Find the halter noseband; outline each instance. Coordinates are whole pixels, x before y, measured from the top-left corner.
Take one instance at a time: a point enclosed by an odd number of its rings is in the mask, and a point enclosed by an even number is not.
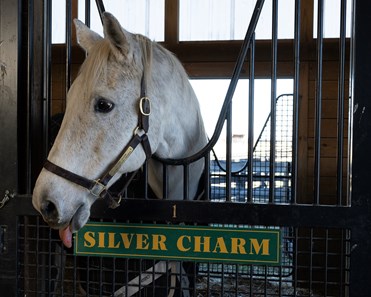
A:
[[[115,176],[122,165],[129,157],[136,147],[141,144],[146,155],[147,161],[151,156],[152,154],[150,145],[147,134],[149,127],[149,116],[151,112],[151,104],[150,100],[146,95],[146,86],[144,74],[141,81],[141,92],[139,102],[139,119],[138,126],[135,128],[133,136],[129,142],[124,148],[119,156],[110,168],[100,178],[93,180],[81,176],[63,168],[47,160],[44,165],[44,168],[53,173],[86,189],[95,197],[107,199],[108,204],[110,208],[115,208],[120,205],[121,197],[128,184],[128,182],[118,196],[118,201],[116,201],[109,191],[107,185],[111,179]]]

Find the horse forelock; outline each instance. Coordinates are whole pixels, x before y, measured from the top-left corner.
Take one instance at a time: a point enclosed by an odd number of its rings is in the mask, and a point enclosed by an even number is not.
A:
[[[93,90],[94,86],[96,86],[99,79],[106,75],[108,62],[111,51],[111,47],[109,41],[105,39],[98,40],[96,44],[88,54],[86,58],[79,71],[79,75],[82,76],[86,90],[86,94],[89,96]]]
[[[115,53],[113,53],[112,45],[108,39],[104,38],[96,42],[95,46],[92,48],[81,67],[79,73],[82,76],[87,96],[89,97],[98,82],[102,79],[107,81],[107,72],[108,66],[111,61],[115,61],[118,63],[117,70],[119,77],[108,77],[115,82],[115,78],[124,79],[133,79],[144,74],[147,84],[150,84],[151,80],[153,52],[155,49],[166,61],[166,63],[171,67],[167,70],[171,73],[175,72],[182,73],[187,77],[187,76],[181,64],[173,54],[160,45],[152,41],[143,35],[137,34],[132,40],[136,40],[137,46],[131,44],[135,59],[128,63],[115,59]]]

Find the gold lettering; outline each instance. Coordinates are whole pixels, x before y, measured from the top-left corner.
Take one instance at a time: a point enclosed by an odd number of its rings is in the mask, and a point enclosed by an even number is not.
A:
[[[246,254],[245,246],[246,242],[246,240],[242,238],[231,238],[231,253],[234,254]]]
[[[228,251],[223,237],[219,237],[218,236],[217,241],[214,248],[213,253],[228,253]]]
[[[137,243],[136,248],[139,249],[148,249],[149,247],[148,239],[148,235],[146,234],[136,234],[137,238]]]
[[[120,242],[117,242],[115,245],[115,233],[111,232],[109,232],[108,235],[108,248],[119,248],[120,244]]]
[[[94,247],[96,243],[95,238],[95,233],[90,231],[85,233],[84,234],[84,247],[86,247],[90,248]]]
[[[153,246],[152,250],[162,250],[166,251],[167,250],[165,242],[166,241],[166,237],[165,235],[157,234],[153,234],[152,236]]]
[[[132,240],[134,235],[132,234],[130,234],[130,237],[128,233],[120,233],[122,241],[123,244],[125,249],[129,249],[131,245]]]
[[[210,252],[210,237],[208,237],[202,236],[204,237],[198,236],[194,236],[194,241],[195,239],[194,246],[194,252],[201,252],[201,246],[203,247],[202,252]]]
[[[103,232],[98,232],[98,247],[101,248],[105,248],[105,233]]]
[[[187,240],[189,244],[191,240],[191,237],[189,236],[183,235],[179,237],[177,241],[177,246],[178,250],[182,251],[183,252],[189,251],[190,249],[190,247],[184,247],[184,239],[188,239]]]
[[[254,250],[256,255],[260,253],[260,250],[262,250],[261,255],[269,255],[269,239],[262,239],[261,243],[259,244],[257,239],[251,238],[250,241],[250,254],[254,254]]]

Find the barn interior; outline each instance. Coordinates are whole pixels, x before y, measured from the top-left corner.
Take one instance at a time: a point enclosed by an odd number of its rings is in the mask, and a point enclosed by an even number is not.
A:
[[[2,141],[0,147],[2,169],[0,189],[0,288],[6,296],[339,296],[368,296],[367,282],[369,278],[371,199],[368,189],[370,139],[367,134],[371,122],[369,114],[371,51],[368,29],[371,21],[367,15],[367,4],[348,0],[256,0],[194,1],[190,0],[86,1],[15,1],[0,0],[0,67]],[[113,13],[125,29],[147,36],[173,53],[183,65],[199,101],[211,147],[200,155],[206,169],[200,183],[204,190],[202,199],[193,200],[185,186],[183,197],[178,200],[168,200],[165,190],[162,199],[153,198],[146,179],[146,163],[126,189],[121,207],[109,210],[102,200],[92,206],[90,221],[94,222],[204,226],[237,229],[280,230],[279,260],[276,264],[171,259],[119,257],[81,256],[62,245],[56,230],[51,229],[33,207],[31,201],[34,186],[59,129],[66,107],[67,94],[87,55],[77,43],[73,19],[78,18],[99,34],[103,34],[101,17],[104,11]],[[189,161],[164,160],[164,166],[182,166],[187,173]]]

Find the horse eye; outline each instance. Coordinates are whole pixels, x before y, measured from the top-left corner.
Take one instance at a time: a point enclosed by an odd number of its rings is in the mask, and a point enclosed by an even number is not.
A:
[[[103,113],[107,113],[111,111],[114,107],[114,103],[111,102],[105,99],[100,98],[96,103],[94,109],[95,107],[95,111]]]

